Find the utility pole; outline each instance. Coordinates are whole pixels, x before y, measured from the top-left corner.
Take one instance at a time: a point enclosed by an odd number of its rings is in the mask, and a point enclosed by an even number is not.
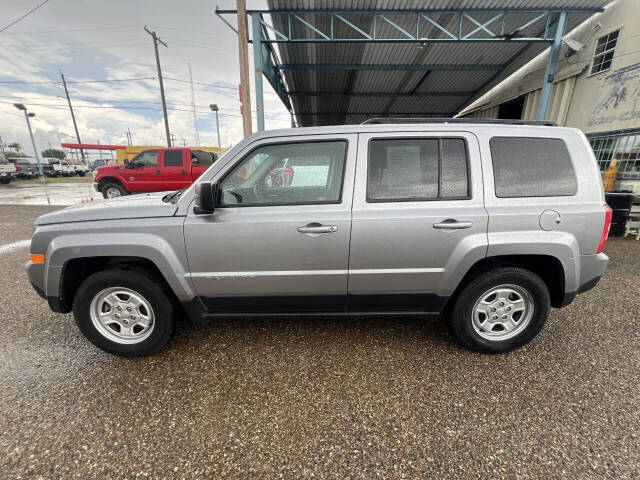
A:
[[[129,146],[132,146],[132,135],[129,127],[127,127],[129,142]]]
[[[60,73],[64,88],[69,107],[78,143],[82,144],[78,129],[72,105],[64,76],[60,69]],[[85,161],[85,156],[82,147],[80,150],[82,158],[83,164]]]
[[[189,75],[191,87],[192,104],[195,135],[196,146],[200,145],[197,115],[196,110],[196,106],[195,99],[193,82],[192,75],[191,63],[188,63]]]
[[[244,136],[247,137],[252,133],[251,109],[249,73],[248,54],[248,42],[246,6],[245,0],[237,0],[238,43],[239,47],[240,77],[240,98],[242,107],[243,128]]]
[[[171,138],[171,144],[168,146],[175,145],[175,135],[172,133],[170,134]]]
[[[214,111],[216,115],[216,126],[217,130],[218,146],[218,154],[220,155],[222,154],[221,149],[220,134],[219,123],[219,119],[218,114],[219,108],[217,104],[211,104],[210,107],[211,111]]]
[[[162,75],[160,62],[158,48],[158,43],[159,43],[168,48],[168,45],[157,36],[155,31],[149,31],[145,25],[144,30],[152,36],[154,43],[155,55],[157,66],[159,81],[161,96],[164,118],[165,127],[167,142],[167,146],[170,147],[172,146],[170,135],[166,105],[164,89]]]

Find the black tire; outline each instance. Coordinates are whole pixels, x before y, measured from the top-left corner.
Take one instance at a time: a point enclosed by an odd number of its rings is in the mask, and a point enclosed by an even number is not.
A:
[[[84,177],[86,173],[84,172],[78,172],[78,176],[83,177]]]
[[[114,188],[118,190],[120,192],[120,196],[126,196],[128,192],[126,190],[120,183],[112,182],[107,182],[102,186],[101,191],[104,199],[113,198],[117,198],[115,197],[108,197],[107,193],[110,188]]]
[[[0,184],[9,184],[11,182],[11,178],[8,176],[4,176],[6,177],[0,177]]]
[[[111,269],[98,272],[85,279],[76,292],[73,303],[73,313],[75,321],[81,331],[89,341],[106,352],[117,355],[128,357],[134,357],[150,355],[162,349],[172,336],[175,322],[179,309],[172,293],[161,278],[151,272],[139,270]],[[150,305],[153,311],[154,319],[153,327],[149,336],[139,343],[128,344],[118,343],[109,339],[94,326],[90,313],[91,303],[95,296],[108,287],[122,287],[132,290],[142,296]]]
[[[537,335],[544,325],[548,316],[550,307],[550,297],[548,289],[543,280],[536,274],[523,268],[515,267],[502,267],[484,272],[470,280],[458,293],[450,310],[448,321],[455,336],[467,347],[472,350],[484,353],[502,353],[516,349],[528,343]],[[475,329],[473,325],[473,312],[474,306],[481,296],[493,288],[503,285],[515,285],[525,290],[530,296],[533,307],[533,314],[527,326],[514,336],[503,340],[493,340],[482,337]]]

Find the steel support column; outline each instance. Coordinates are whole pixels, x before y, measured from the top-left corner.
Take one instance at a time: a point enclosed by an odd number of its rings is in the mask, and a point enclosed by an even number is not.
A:
[[[255,88],[256,106],[257,128],[258,131],[264,131],[264,108],[262,70],[263,61],[262,56],[262,38],[260,13],[252,13],[253,50],[254,58]]]
[[[565,33],[567,22],[567,11],[561,11],[559,16],[555,31],[553,43],[551,45],[540,97],[537,111],[536,120],[545,120],[546,118],[553,90],[554,79],[558,69],[558,64],[559,56],[562,45],[562,39]]]

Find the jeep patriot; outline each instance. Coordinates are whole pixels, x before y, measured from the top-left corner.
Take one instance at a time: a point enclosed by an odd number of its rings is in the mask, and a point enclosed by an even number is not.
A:
[[[148,355],[161,349],[170,339],[176,319],[185,315],[195,322],[240,315],[444,315],[457,339],[469,349],[490,353],[506,352],[528,343],[542,329],[551,307],[560,308],[572,302],[576,295],[596,286],[609,260],[603,252],[612,213],[605,203],[601,180],[592,149],[581,131],[538,122],[440,120],[407,122],[380,120],[369,124],[265,131],[247,137],[207,169],[193,186],[181,191],[125,196],[67,208],[38,217],[26,268],[32,285],[55,312],[72,312],[78,327],[89,340],[107,352],[125,356]]]

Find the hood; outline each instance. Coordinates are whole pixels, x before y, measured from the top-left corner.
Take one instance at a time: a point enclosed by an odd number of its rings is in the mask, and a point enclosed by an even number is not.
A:
[[[69,207],[40,216],[35,222],[35,226],[61,223],[124,219],[174,216],[177,209],[176,204],[162,202],[162,198],[169,192],[153,193],[127,196],[105,200],[99,200],[84,204]]]
[[[111,164],[113,165],[103,165],[95,168],[97,172],[100,173],[116,170],[122,170],[126,169],[126,165],[119,164],[115,165]]]

